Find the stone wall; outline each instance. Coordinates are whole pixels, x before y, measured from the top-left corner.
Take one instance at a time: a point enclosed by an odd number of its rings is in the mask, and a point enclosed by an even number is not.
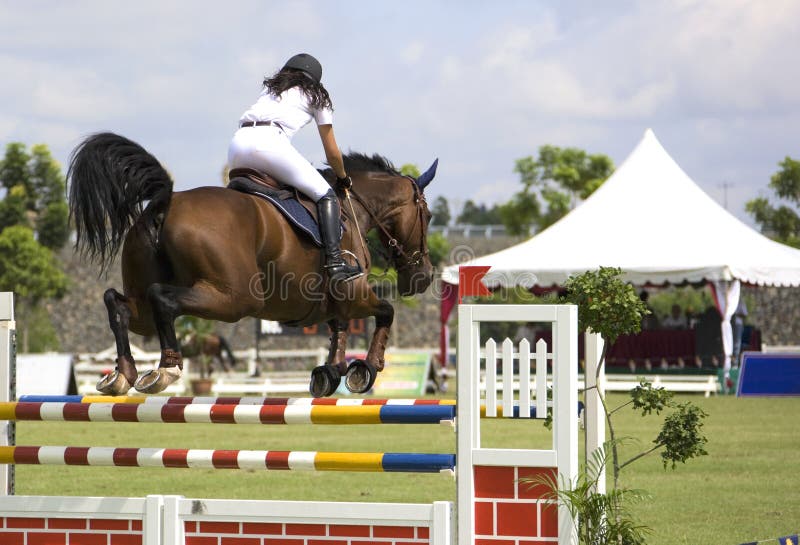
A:
[[[800,288],[749,287],[743,289],[743,294],[748,302],[748,322],[761,330],[762,343],[770,345],[800,345]]]
[[[69,249],[62,252],[60,256],[70,280],[70,290],[61,301],[48,303],[48,309],[61,344],[61,351],[75,353],[94,352],[106,349],[114,343],[114,338],[109,328],[107,314],[103,299],[103,292],[111,286],[122,291],[122,283],[118,265],[112,266],[108,274],[100,277],[96,266],[84,262]],[[430,291],[424,295],[407,302],[393,301],[396,311],[395,323],[390,340],[390,345],[406,347],[433,346],[438,345],[438,301]],[[234,324],[218,323],[217,332],[227,338],[236,350],[254,347],[257,321],[251,318],[246,318]],[[263,338],[259,348],[265,349],[309,349],[327,346],[327,336],[268,336]],[[157,338],[146,338],[130,333],[131,344],[151,351],[158,349]],[[360,339],[354,338],[353,346],[358,347],[364,344]]]
[[[112,267],[107,277],[98,277],[97,268],[82,262],[68,249],[60,255],[71,281],[71,291],[60,301],[48,306],[64,352],[93,352],[105,349],[113,344],[113,337],[108,327],[107,316],[102,297],[104,290],[112,286],[121,290],[121,280],[117,266]],[[800,344],[800,288],[762,288],[746,287],[743,293],[751,301],[749,322],[762,330],[762,342],[774,345],[786,344],[795,345]],[[438,343],[439,325],[439,303],[436,296],[439,290],[431,289],[425,294],[415,298],[410,302],[393,301],[396,311],[395,323],[390,340],[390,346],[403,347],[436,347]],[[519,241],[512,238],[454,238],[450,241],[452,250],[449,261],[462,261],[466,257],[483,255],[497,251]],[[256,323],[255,319],[244,319],[235,324],[218,324],[218,333],[228,338],[237,350],[254,346]],[[326,347],[327,337],[271,336],[260,344],[261,349],[291,349]],[[131,335],[131,343],[146,349],[158,349],[158,341]],[[354,338],[354,346],[358,347],[361,342]]]

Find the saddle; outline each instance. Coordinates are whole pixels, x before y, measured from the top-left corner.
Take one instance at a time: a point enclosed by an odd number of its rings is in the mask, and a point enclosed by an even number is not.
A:
[[[230,171],[228,188],[234,190],[260,197],[272,203],[286,218],[289,222],[303,234],[307,235],[317,246],[321,247],[322,243],[319,229],[317,207],[313,200],[295,188],[282,184],[264,172],[248,168],[235,168]]]

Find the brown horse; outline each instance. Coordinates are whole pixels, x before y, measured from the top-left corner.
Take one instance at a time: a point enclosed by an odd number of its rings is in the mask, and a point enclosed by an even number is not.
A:
[[[306,326],[326,320],[333,331],[327,362],[313,370],[309,389],[315,397],[332,395],[344,375],[347,388],[356,393],[367,392],[384,363],[384,352],[395,310],[388,301],[378,298],[364,276],[350,283],[331,285],[322,273],[323,256],[319,248],[290,225],[272,204],[256,197],[220,187],[204,187],[173,193],[171,178],[158,161],[138,144],[109,132],[88,137],[73,152],[68,170],[70,213],[77,230],[76,247],[98,262],[104,272],[120,250],[124,293],[109,288],[103,295],[118,350],[117,369],[97,383],[101,393],[124,395],[132,385],[142,393],[159,393],[182,375],[182,359],[174,327],[175,318],[183,314],[232,323],[248,316]],[[363,239],[367,231],[376,228],[398,271],[397,288],[403,296],[422,293],[433,279],[426,239],[430,214],[422,191],[435,174],[435,165],[416,180],[399,174],[386,159],[353,154],[345,157],[345,166],[353,181],[352,198],[343,202],[346,219],[342,244],[367,271],[371,261]],[[375,316],[375,330],[365,359],[346,366],[345,357],[348,319]],[[129,347],[128,330],[143,335],[158,334],[162,353],[158,368],[139,377]],[[326,180],[333,181],[333,172],[325,171]]]
[[[233,370],[237,363],[237,361],[227,340],[222,336],[214,333],[202,334],[197,333],[188,335],[184,338],[178,338],[182,356],[187,358],[204,357],[209,357],[211,364],[218,363],[221,369],[227,373]],[[201,373],[210,375],[213,370],[213,365],[208,365],[206,373],[205,368],[201,363]]]

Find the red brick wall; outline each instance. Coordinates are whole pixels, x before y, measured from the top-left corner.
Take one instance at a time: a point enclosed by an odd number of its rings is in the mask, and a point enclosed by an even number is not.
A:
[[[186,545],[364,545],[368,544],[381,545],[415,545],[426,544],[430,542],[428,527],[403,527],[326,524],[256,523],[222,522],[200,522],[190,521],[184,523]],[[331,513],[332,519],[336,513]]]
[[[143,545],[142,520],[93,519],[69,518],[44,518],[0,517],[0,544],[5,545]]]
[[[541,485],[536,486],[520,481],[540,475],[556,475],[556,468],[528,468],[477,466],[474,468],[475,484],[475,523],[476,545],[549,545],[557,545],[558,512],[555,504],[542,498],[545,491]]]
[[[229,522],[185,522],[186,545],[420,545],[430,543],[428,527],[372,526],[333,524],[249,523]],[[143,545],[142,520],[21,517],[0,517],[0,545]]]

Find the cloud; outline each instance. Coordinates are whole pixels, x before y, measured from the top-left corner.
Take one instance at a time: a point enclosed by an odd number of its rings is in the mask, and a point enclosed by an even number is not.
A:
[[[480,105],[503,118],[525,115],[578,118],[590,121],[664,117],[680,110],[689,113],[728,110],[744,114],[798,105],[800,97],[797,92],[800,70],[793,58],[795,48],[786,45],[798,42],[793,36],[794,21],[800,19],[800,4],[791,2],[761,3],[716,0],[700,2],[647,2],[615,17],[583,21],[576,26],[558,25],[552,13],[537,24],[509,23],[492,29],[480,39],[476,51],[465,51],[462,56],[442,58],[442,87],[481,85],[489,90]]]
[[[413,41],[406,45],[400,52],[400,58],[402,62],[408,65],[415,65],[422,59],[426,49],[425,44],[420,41]]]
[[[758,3],[741,0],[670,0],[593,4],[537,1],[505,3],[502,11],[486,3],[412,3],[403,7],[380,3],[358,3],[359,10],[319,1],[282,3],[242,0],[234,8],[206,1],[115,3],[87,0],[78,4],[4,3],[0,8],[0,70],[8,76],[0,88],[0,138],[47,143],[62,161],[80,135],[106,128],[134,137],[170,166],[177,180],[215,179],[236,118],[256,98],[261,77],[276,69],[290,54],[304,50],[319,56],[325,68],[324,80],[335,101],[337,134],[341,147],[385,154],[395,161],[427,164],[436,156],[442,157],[441,170],[431,193],[474,198],[496,183],[498,195],[515,185],[514,160],[533,153],[543,144],[581,147],[622,161],[647,127],[653,127],[668,150],[690,174],[713,190],[722,174],[739,188],[765,186],[777,160],[795,148],[799,133],[800,66],[793,57],[800,46],[794,23],[800,19],[800,3],[784,0]],[[324,156],[315,131],[306,129],[294,140],[303,153],[318,165]]]
[[[656,113],[673,115],[676,111],[691,115],[730,112],[748,113],[776,108],[775,100],[797,104],[798,98],[788,89],[797,88],[800,71],[792,60],[792,43],[797,44],[793,22],[800,18],[800,4],[790,2],[758,3],[735,0],[706,0],[700,1],[669,2],[665,1],[636,4],[636,9],[610,21],[593,39],[580,44],[575,52],[596,63],[594,82],[612,89],[616,80],[628,88],[643,87],[646,83],[671,81],[676,91],[672,97],[667,96]],[[605,73],[609,82],[605,85],[596,77]]]
[[[519,181],[508,177],[500,181],[496,180],[491,183],[478,186],[471,194],[470,198],[476,202],[481,203],[486,203],[490,205],[504,203],[508,201],[510,196],[519,191],[521,188]]]

